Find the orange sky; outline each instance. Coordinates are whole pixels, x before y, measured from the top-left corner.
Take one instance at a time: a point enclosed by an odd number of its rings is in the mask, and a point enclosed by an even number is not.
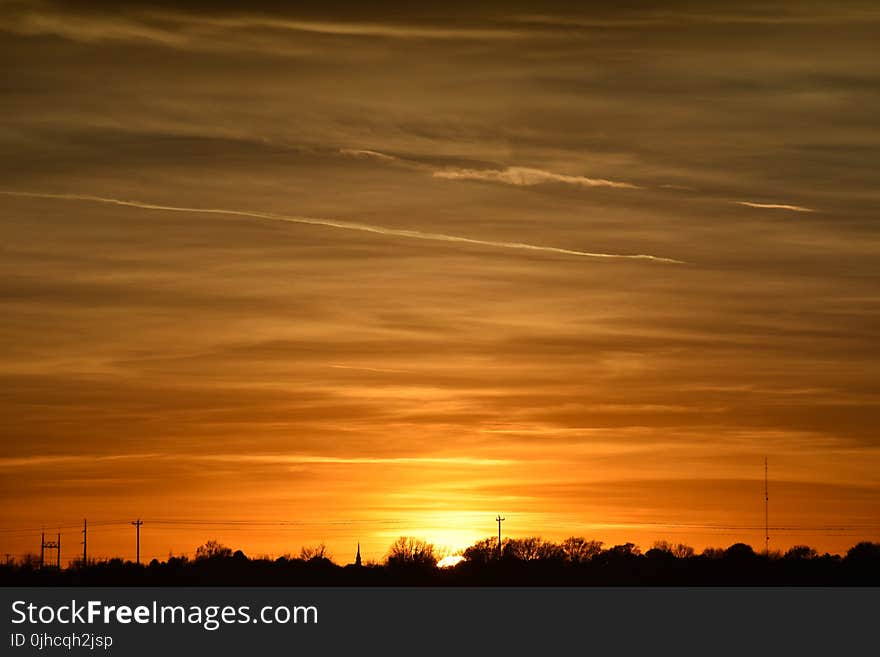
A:
[[[0,448],[0,554],[39,550],[39,527],[64,527],[65,560],[79,552],[76,524],[89,517],[91,554],[134,556],[134,518],[143,516],[143,556],[190,552],[210,537],[253,554],[280,554],[325,541],[338,561],[349,561],[359,539],[366,558],[379,559],[398,534],[421,536],[452,551],[493,533],[499,511],[509,535],[584,536],[608,542],[683,541],[700,548],[742,541],[763,547],[763,461],[769,457],[771,548],[803,543],[837,553],[861,539],[880,540],[880,420],[878,250],[877,9],[869,4],[770,4],[741,8],[644,3],[625,12],[590,3],[577,12],[504,3],[480,9],[329,6],[315,13],[257,3],[246,12],[223,5],[184,14],[169,4],[76,2],[68,10],[49,2],[2,4],[0,340],[4,436]]]

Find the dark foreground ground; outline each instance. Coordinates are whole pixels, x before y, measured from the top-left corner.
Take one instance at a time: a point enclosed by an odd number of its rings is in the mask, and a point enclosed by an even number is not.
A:
[[[132,585],[167,586],[257,585],[262,586],[399,586],[403,585],[496,586],[876,586],[880,585],[880,543],[860,543],[844,555],[818,555],[801,548],[782,555],[764,556],[741,544],[696,555],[677,556],[671,551],[653,549],[643,554],[627,546],[618,546],[575,560],[570,555],[512,554],[499,559],[490,552],[471,552],[465,560],[451,568],[437,568],[433,559],[417,554],[391,556],[384,564],[340,566],[323,557],[264,559],[250,559],[241,552],[225,552],[192,560],[174,557],[144,565],[116,560],[90,564],[85,569],[79,563],[66,569],[39,568],[37,564],[11,564],[0,568],[0,584],[8,586]]]

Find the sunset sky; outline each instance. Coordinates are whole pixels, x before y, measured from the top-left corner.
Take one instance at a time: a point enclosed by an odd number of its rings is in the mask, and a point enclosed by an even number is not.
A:
[[[143,517],[142,556],[165,558],[215,538],[250,555],[277,555],[324,541],[337,561],[351,561],[359,539],[365,559],[380,559],[396,535],[419,536],[452,551],[494,533],[501,512],[506,536],[589,537],[609,543],[687,542],[699,549],[742,541],[764,549],[764,457],[769,458],[771,549],[805,543],[836,553],[863,539],[880,540],[880,232],[879,9],[876,3],[672,3],[541,3],[353,3],[329,2],[309,11],[271,2],[64,2],[0,0],[0,417],[0,555],[39,552],[39,531],[62,529],[65,562],[81,551],[77,526],[88,517],[90,554],[134,558],[134,518]]]

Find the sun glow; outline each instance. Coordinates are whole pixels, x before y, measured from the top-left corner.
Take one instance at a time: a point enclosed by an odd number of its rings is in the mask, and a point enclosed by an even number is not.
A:
[[[449,555],[439,560],[437,564],[437,568],[448,568],[453,567],[465,559],[460,555]]]

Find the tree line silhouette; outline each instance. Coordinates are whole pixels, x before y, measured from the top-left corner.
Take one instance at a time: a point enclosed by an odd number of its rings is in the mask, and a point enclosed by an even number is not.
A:
[[[298,556],[252,558],[212,539],[196,549],[194,558],[171,555],[165,562],[154,559],[146,566],[117,558],[86,563],[74,562],[67,568],[40,567],[39,558],[32,555],[0,566],[0,583],[7,585],[154,585],[162,586],[221,585],[325,585],[329,586],[382,585],[503,585],[741,586],[779,585],[783,586],[880,585],[880,543],[858,542],[843,555],[821,554],[809,546],[800,545],[783,552],[757,553],[748,544],[736,543],[725,549],[708,548],[698,553],[690,546],[659,541],[644,553],[633,542],[605,547],[602,542],[573,536],[557,543],[537,537],[506,538],[499,547],[495,536],[481,540],[462,551],[456,564],[438,568],[441,555],[433,544],[413,537],[400,537],[391,545],[383,561],[343,565],[335,563],[324,545],[302,548]]]

